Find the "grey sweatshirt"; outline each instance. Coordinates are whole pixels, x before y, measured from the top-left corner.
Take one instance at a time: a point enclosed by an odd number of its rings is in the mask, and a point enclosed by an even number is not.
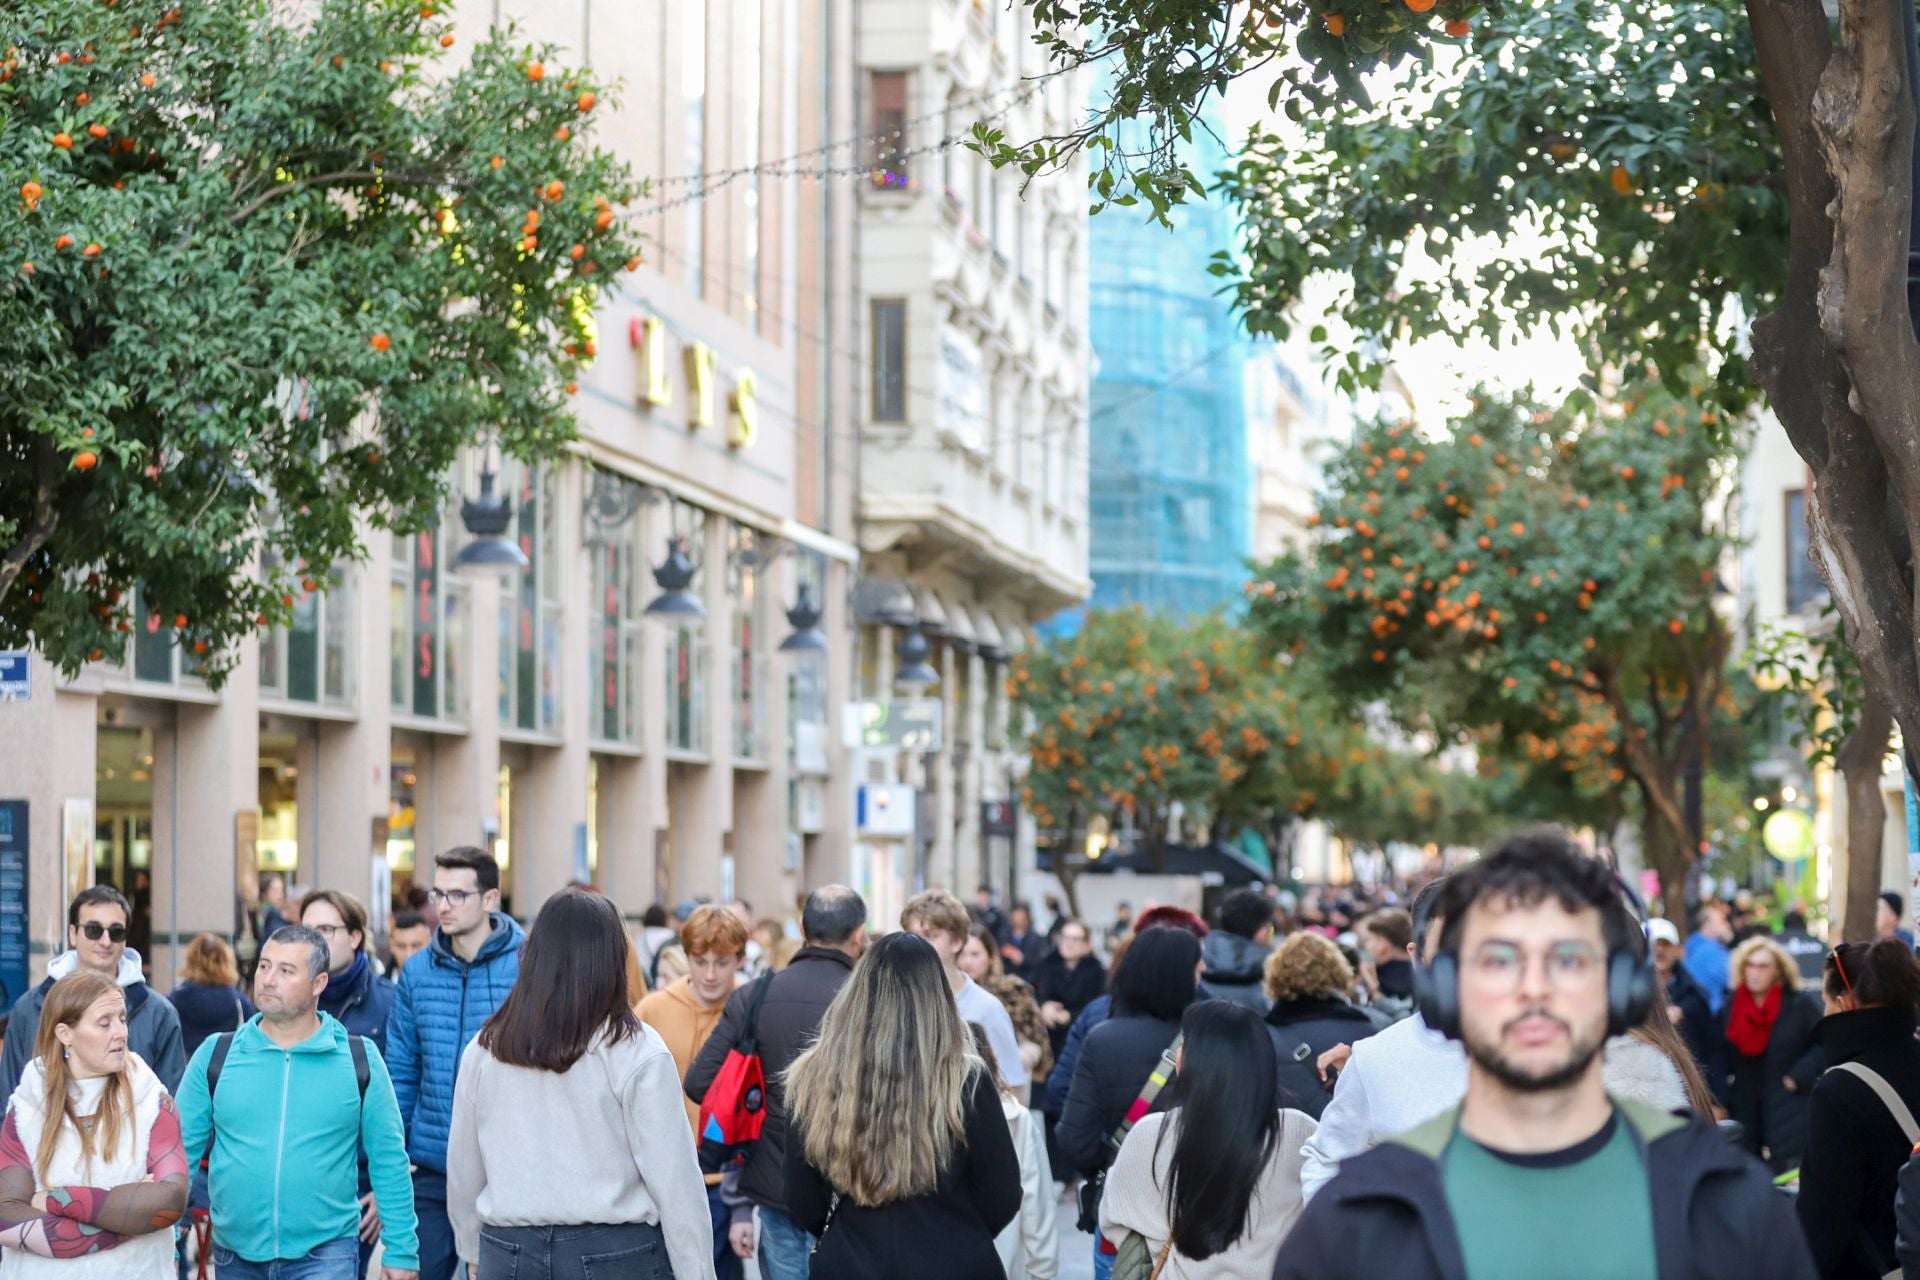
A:
[[[481,1227],[648,1223],[662,1228],[673,1273],[682,1280],[714,1280],[713,1240],[705,1187],[685,1115],[678,1070],[667,1046],[654,1029],[642,1026],[640,1033],[610,1045],[603,1034],[567,1072],[557,1073],[501,1064],[475,1040],[465,1049],[457,1076],[447,1168],[448,1211],[461,1259],[477,1258]]]

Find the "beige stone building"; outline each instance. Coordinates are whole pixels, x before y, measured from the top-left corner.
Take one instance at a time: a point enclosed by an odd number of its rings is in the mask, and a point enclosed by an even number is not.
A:
[[[63,681],[36,658],[30,699],[0,704],[0,797],[30,802],[29,926],[37,968],[64,943],[64,899],[91,877],[136,894],[136,936],[161,987],[171,987],[176,948],[202,929],[228,932],[257,872],[276,869],[301,886],[342,888],[385,907],[390,890],[430,878],[432,853],[457,844],[491,845],[506,867],[511,909],[526,918],[561,884],[590,879],[635,915],[653,901],[744,895],[759,915],[785,915],[802,885],[852,875],[853,769],[838,724],[861,663],[853,625],[857,424],[866,419],[853,236],[860,184],[751,173],[708,187],[688,175],[754,168],[857,135],[855,84],[829,60],[852,61],[853,11],[825,0],[724,0],[639,4],[618,0],[497,0],[460,9],[457,48],[470,49],[500,22],[625,82],[596,137],[654,180],[653,252],[598,318],[600,354],[576,401],[582,439],[564,462],[501,469],[527,571],[504,577],[455,567],[468,538],[454,509],[437,529],[404,540],[369,528],[364,561],[337,567],[300,605],[294,627],[263,636],[218,694],[198,680],[163,631],[136,634],[125,663]],[[648,616],[670,537],[685,540],[705,618]],[[782,654],[789,609],[803,586],[824,609],[825,654]],[[1029,596],[1034,604],[1073,593],[1070,571]],[[483,456],[464,460],[459,489],[472,496]]]

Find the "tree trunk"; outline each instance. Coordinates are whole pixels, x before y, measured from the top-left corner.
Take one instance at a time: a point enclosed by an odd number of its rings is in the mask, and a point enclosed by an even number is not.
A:
[[[1840,0],[1840,41],[1835,44],[1820,0],[1747,0],[1758,65],[1780,136],[1791,222],[1784,288],[1779,307],[1754,325],[1753,372],[1811,475],[1808,515],[1811,554],[1830,591],[1867,685],[1911,741],[1920,741],[1920,681],[1910,549],[1920,528],[1920,344],[1916,344],[1907,290],[1915,110],[1909,91],[1902,0]]]
[[[1659,909],[1676,927],[1683,939],[1690,933],[1690,922],[1686,904],[1687,884],[1693,861],[1686,856],[1684,840],[1678,837],[1671,824],[1661,818],[1653,804],[1648,802],[1642,824],[1642,841],[1647,863],[1659,876],[1661,888]],[[1648,788],[1642,783],[1643,792]]]
[[[1877,900],[1881,885],[1885,810],[1881,779],[1891,737],[1892,717],[1885,703],[1869,690],[1865,697],[1858,725],[1836,752],[1836,761],[1844,779],[1847,801],[1847,831],[1844,881],[1846,888],[1845,919],[1835,940],[1865,941],[1873,938]]]

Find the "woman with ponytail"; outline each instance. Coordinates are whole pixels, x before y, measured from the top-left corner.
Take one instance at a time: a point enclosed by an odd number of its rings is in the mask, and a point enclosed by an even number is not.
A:
[[[0,1280],[45,1276],[57,1280],[169,1280],[175,1272],[174,1225],[184,1212],[188,1191],[188,1164],[174,1102],[154,1073],[129,1047],[124,994],[113,980],[81,968],[54,984],[45,998],[34,1054],[8,1107],[0,1139]]]
[[[1920,1136],[1911,1129],[1920,1110],[1920,1044],[1915,1041],[1916,1014],[1920,1012],[1920,966],[1906,943],[1888,938],[1871,944],[1839,944],[1825,961],[1823,983],[1826,1016],[1814,1032],[1829,1065],[1811,1092],[1807,1148],[1802,1166],[1797,1211],[1822,1280],[1875,1280],[1898,1268],[1895,1252],[1895,1204],[1899,1173]]]

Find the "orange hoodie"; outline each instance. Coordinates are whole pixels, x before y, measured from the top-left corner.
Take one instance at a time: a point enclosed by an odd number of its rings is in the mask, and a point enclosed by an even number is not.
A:
[[[707,1009],[699,1005],[691,990],[690,979],[683,977],[644,998],[637,1007],[638,1016],[662,1037],[672,1054],[682,1081],[704,1043],[716,1027],[724,1011],[724,1000]],[[699,1105],[683,1098],[690,1128],[697,1138]]]

